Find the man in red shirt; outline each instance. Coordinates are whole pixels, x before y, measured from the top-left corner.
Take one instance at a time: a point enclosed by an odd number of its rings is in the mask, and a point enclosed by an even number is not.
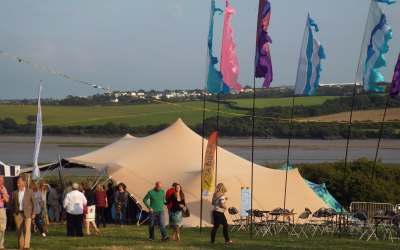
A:
[[[175,181],[172,185],[172,187],[168,189],[165,196],[165,200],[168,200],[170,196],[174,194],[175,192],[175,188],[177,185],[177,184]],[[169,224],[171,227],[172,214],[171,210],[172,204],[170,201],[169,203],[167,203],[168,212],[169,220]]]

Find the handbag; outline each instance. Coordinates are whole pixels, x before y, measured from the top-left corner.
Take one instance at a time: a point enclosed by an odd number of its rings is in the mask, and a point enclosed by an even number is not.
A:
[[[186,205],[182,210],[182,216],[186,218],[186,217],[190,217],[190,211],[188,207]]]

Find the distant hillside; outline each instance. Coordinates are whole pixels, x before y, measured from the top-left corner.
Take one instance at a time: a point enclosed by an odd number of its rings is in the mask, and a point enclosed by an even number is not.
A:
[[[353,115],[352,120],[355,121],[369,121],[378,122],[382,121],[383,116],[384,112],[384,109],[374,109],[376,110],[371,110],[353,111]],[[351,112],[344,112],[340,113],[315,117],[308,117],[301,120],[320,121],[349,121],[350,113]],[[400,120],[400,108],[391,108],[387,110],[386,115],[385,121],[396,120]]]

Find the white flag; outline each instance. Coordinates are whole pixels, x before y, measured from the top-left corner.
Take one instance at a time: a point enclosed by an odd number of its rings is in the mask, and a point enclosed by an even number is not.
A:
[[[42,136],[42,116],[40,100],[41,99],[42,81],[40,83],[39,89],[38,100],[37,113],[36,132],[35,142],[33,158],[33,163],[32,180],[36,180],[40,178],[40,171],[38,165],[38,159],[40,147]]]
[[[308,13],[307,21],[302,44],[298,67],[295,88],[295,95],[314,95],[317,90],[319,85],[320,73],[322,70],[321,64],[321,60],[326,58],[325,53],[323,47],[320,43],[314,36],[312,29],[313,26],[316,33],[319,29],[315,21],[310,17],[310,13]]]
[[[384,87],[376,84],[384,81],[384,76],[380,72],[380,68],[386,65],[386,61],[383,55],[388,52],[389,48],[388,42],[392,37],[392,28],[386,24],[386,17],[378,2],[392,4],[394,1],[382,0],[372,0],[371,3],[364,34],[356,77],[356,82],[363,85],[365,91],[376,92],[384,92]]]

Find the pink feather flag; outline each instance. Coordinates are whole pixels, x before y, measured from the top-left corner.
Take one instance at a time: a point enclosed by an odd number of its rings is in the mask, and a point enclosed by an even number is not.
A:
[[[223,81],[232,89],[237,91],[241,91],[243,86],[238,82],[239,68],[238,60],[235,51],[235,44],[233,38],[233,30],[231,26],[231,16],[236,13],[234,9],[229,4],[228,0],[226,0],[226,4],[224,21],[222,42],[221,61],[220,67],[223,77]]]

